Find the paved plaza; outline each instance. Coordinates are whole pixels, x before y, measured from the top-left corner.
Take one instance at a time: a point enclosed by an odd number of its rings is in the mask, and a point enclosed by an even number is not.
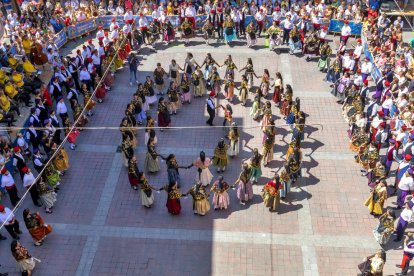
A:
[[[264,207],[260,194],[261,188],[282,165],[290,135],[278,110],[273,106],[277,130],[274,161],[265,169],[259,184],[254,186],[254,200],[245,206],[239,204],[234,191],[230,191],[231,204],[228,211],[210,211],[205,217],[193,216],[191,198],[182,200],[183,212],[178,216],[170,216],[165,206],[166,192],[155,193],[155,204],[150,210],[141,206],[139,192],[131,189],[121,155],[117,150],[121,140],[120,131],[112,129],[85,130],[81,133],[76,151],[69,150],[71,168],[63,178],[53,214],[41,213],[46,222],[52,225],[54,230],[41,247],[35,247],[26,229],[21,241],[33,255],[43,261],[35,268],[34,275],[243,275],[357,275],[357,266],[364,257],[373,254],[379,247],[371,233],[376,221],[363,204],[369,193],[366,179],[359,174],[360,166],[354,162],[346,134],[347,127],[335,98],[330,93],[329,85],[322,81],[324,74],[318,72],[316,62],[306,62],[304,58],[289,55],[286,50],[279,55],[260,46],[251,50],[239,43],[234,46],[207,46],[198,40],[187,48],[177,43],[154,54],[144,48],[139,74],[140,82],[150,75],[159,61],[166,70],[173,57],[183,67],[187,52],[192,52],[200,65],[208,51],[220,65],[230,53],[238,68],[244,67],[248,57],[252,57],[256,73],[260,76],[265,68],[269,69],[272,78],[280,70],[285,83],[292,84],[294,97],[300,97],[302,110],[308,115],[305,128],[303,175],[277,213],[271,213]],[[174,152],[180,165],[189,165],[203,149],[210,158],[218,141],[223,135],[223,129],[206,127],[205,97],[193,99],[190,105],[185,104],[172,119],[172,127],[186,127],[157,132],[158,140],[157,152],[165,156]],[[104,102],[95,108],[88,127],[118,127],[135,88],[129,86],[129,70],[127,66],[116,74],[115,84]],[[237,178],[243,161],[250,157],[254,148],[261,148],[262,135],[257,123],[249,117],[253,95],[244,108],[237,99],[232,105],[235,120],[242,129],[242,146],[239,157],[231,160],[223,178],[232,185]],[[399,270],[394,266],[401,261],[401,244],[396,244],[391,240],[387,247],[387,260],[383,275],[391,275]],[[14,261],[10,253],[10,237],[3,231],[9,240],[0,242],[1,272],[7,271],[12,275],[17,275]],[[150,183],[158,188],[167,184],[166,164],[161,162],[161,172],[149,176]],[[184,193],[193,185],[196,169],[179,170],[183,184],[181,189]],[[143,168],[146,150],[143,130],[139,130],[137,153],[139,168]],[[26,206],[35,209],[28,198],[17,213],[23,228],[22,211]],[[214,124],[220,126],[224,116],[221,110]],[[149,113],[156,117],[155,105]],[[219,103],[227,103],[220,94]],[[236,82],[241,80],[240,74],[236,74]],[[224,77],[224,68],[218,72]],[[388,204],[396,199],[390,198]]]

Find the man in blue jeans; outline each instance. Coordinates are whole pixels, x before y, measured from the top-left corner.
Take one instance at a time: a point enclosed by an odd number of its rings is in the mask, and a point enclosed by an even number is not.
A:
[[[132,86],[132,78],[134,77],[136,83],[138,84],[137,78],[137,74],[138,60],[135,54],[133,53],[131,53],[128,59],[129,66],[130,72],[130,86]]]

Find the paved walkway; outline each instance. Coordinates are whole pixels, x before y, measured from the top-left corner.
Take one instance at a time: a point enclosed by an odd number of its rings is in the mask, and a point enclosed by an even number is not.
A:
[[[275,149],[275,159],[265,171],[259,185],[254,186],[254,201],[246,206],[239,205],[234,192],[230,192],[231,205],[228,211],[212,211],[205,217],[193,216],[191,199],[182,199],[183,211],[179,217],[170,217],[165,207],[166,193],[155,194],[156,204],[149,211],[140,205],[140,194],[129,187],[126,167],[122,166],[121,157],[117,150],[121,134],[116,130],[85,130],[79,138],[79,146],[76,151],[69,151],[71,168],[63,179],[54,213],[50,215],[42,213],[46,222],[53,225],[54,230],[41,248],[35,248],[26,232],[21,241],[34,256],[42,260],[36,269],[35,275],[167,275],[283,275],[356,275],[358,265],[364,257],[373,253],[379,247],[372,236],[372,229],[376,223],[363,204],[369,192],[365,178],[359,176],[359,167],[353,160],[346,137],[346,125],[340,113],[340,107],[329,93],[329,86],[322,81],[323,75],[316,70],[316,64],[286,53],[278,55],[263,48],[249,49],[239,45],[232,48],[225,46],[207,46],[198,41],[188,49],[179,44],[154,54],[145,54],[139,75],[140,82],[152,72],[158,61],[166,68],[173,57],[182,67],[187,52],[191,50],[199,64],[209,51],[220,64],[230,53],[238,68],[243,68],[248,57],[252,57],[255,70],[259,76],[266,67],[273,77],[277,71],[281,71],[285,82],[292,84],[294,95],[300,97],[302,109],[308,114],[304,150],[303,177],[292,191],[287,202],[282,203],[278,214],[269,212],[263,205],[260,196],[261,186],[282,166],[282,157],[287,148],[288,130],[276,109],[278,132]],[[204,128],[206,118],[205,99],[194,99],[190,105],[184,105],[172,119],[172,126],[203,126],[203,128],[175,129],[157,133],[159,143],[158,152],[163,155],[175,153],[180,164],[189,164],[197,157],[200,150],[205,150],[209,157],[223,132],[218,128]],[[129,84],[129,72],[126,67],[116,75],[115,86],[104,103],[98,105],[89,126],[118,126],[126,106],[135,91]],[[239,174],[241,161],[250,157],[253,148],[261,148],[262,135],[257,128],[243,128],[241,137],[243,146],[239,156],[233,160],[223,176],[232,184]],[[233,105],[235,121],[240,125],[258,126],[249,116],[251,98],[245,108],[236,100]],[[15,272],[15,267],[9,249],[10,240],[0,243],[0,259],[3,271]],[[386,261],[385,276],[396,272],[395,264],[399,262],[401,251],[390,250]],[[165,163],[161,163],[161,172],[149,178],[151,184],[159,187],[166,184],[167,179]],[[180,171],[184,191],[191,187],[196,173],[194,169]],[[143,141],[143,132],[139,130],[137,154],[140,168],[142,168],[146,152]],[[215,122],[220,124],[223,116],[221,111]],[[28,200],[23,207],[33,207]],[[390,249],[399,247],[391,242]],[[221,94],[219,102],[226,103]],[[150,114],[156,116],[154,107]],[[236,73],[236,80],[240,80],[240,75]]]

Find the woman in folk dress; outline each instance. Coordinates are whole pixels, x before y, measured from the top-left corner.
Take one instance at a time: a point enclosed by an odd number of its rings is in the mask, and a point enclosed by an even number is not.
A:
[[[253,198],[253,191],[252,184],[250,180],[251,176],[251,170],[247,164],[243,164],[242,167],[242,171],[237,179],[234,184],[233,187],[237,186],[237,198],[238,198],[241,205],[245,205],[246,203],[247,202]]]
[[[227,192],[230,188],[230,187],[227,182],[223,181],[223,176],[219,176],[218,179],[214,183],[210,191],[211,192],[213,192],[213,198],[212,202],[214,207],[214,211],[215,210],[221,209],[220,210],[224,209],[226,210],[230,204],[230,200],[229,196]]]
[[[197,170],[196,177],[197,180],[201,181],[201,182],[203,186],[207,186],[211,183],[213,176],[210,171],[209,168],[211,164],[211,159],[205,156],[205,155],[204,151],[201,151],[199,157],[187,168],[192,168],[190,167],[195,166]]]
[[[190,82],[187,74],[183,74],[182,77],[180,85],[182,95],[182,99],[183,103],[187,103],[190,104],[191,102],[190,84]]]
[[[239,153],[240,137],[240,133],[238,128],[235,122],[234,121],[231,125],[230,132],[229,130],[228,138],[230,142],[229,148],[228,155],[232,158],[236,157]]]
[[[206,92],[202,71],[199,69],[197,69],[193,74],[192,72],[193,88],[194,97],[202,97]]]
[[[160,189],[157,188],[150,185],[148,181],[143,172],[140,172],[138,175],[139,183],[141,187],[141,192],[140,190],[141,196],[141,203],[144,207],[149,208],[154,204],[154,199],[153,190],[159,191]]]

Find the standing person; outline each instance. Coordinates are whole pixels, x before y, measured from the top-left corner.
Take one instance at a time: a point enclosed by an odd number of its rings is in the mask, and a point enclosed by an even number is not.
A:
[[[1,187],[6,189],[7,192],[9,196],[11,203],[13,207],[16,206],[20,199],[18,195],[18,191],[16,187],[15,182],[13,177],[8,170],[4,167],[1,171],[2,176],[1,179]]]
[[[235,122],[232,122],[230,130],[228,136],[228,138],[230,142],[228,155],[232,158],[236,157],[239,153],[240,137],[240,133],[237,126]]]
[[[224,27],[224,40],[227,45],[230,45],[231,42],[237,38],[235,30],[235,24],[233,20],[232,20],[230,16],[227,16],[225,21],[223,25]]]
[[[39,180],[36,184],[36,187],[38,191],[39,196],[43,206],[45,207],[45,212],[50,214],[54,212],[50,209],[54,207],[54,202],[56,202],[56,194],[53,188],[52,188],[47,184],[44,176],[42,175]]]
[[[158,116],[158,126],[162,128],[166,127],[170,127],[169,126],[171,122],[170,114],[168,110],[168,108],[165,102],[163,97],[160,97],[158,103],[158,112],[157,110]],[[163,129],[159,130],[162,131],[163,131]]]
[[[164,69],[161,65],[161,63],[157,63],[157,66],[153,73],[154,77],[155,84],[158,91],[157,95],[163,95],[163,93],[165,85],[164,76],[167,75],[167,74]]]
[[[131,186],[134,190],[136,190],[138,189],[139,179],[139,172],[135,155],[133,155],[133,157],[129,159],[128,164],[128,176],[129,182]]]
[[[414,183],[412,175],[413,171],[414,170],[410,168],[405,172],[400,181],[396,192],[397,194],[397,209],[401,209],[404,205],[406,200],[406,196],[411,193],[410,192],[410,191],[414,191]]]
[[[202,185],[205,186],[209,186],[213,177],[209,169],[209,167],[211,164],[211,159],[205,156],[205,152],[201,150],[199,157],[187,168],[192,168],[190,167],[195,166],[197,170],[196,177],[197,180],[201,181]]]
[[[174,27],[169,19],[169,17],[166,17],[163,26],[163,39],[167,44],[168,45],[174,41],[175,37]]]
[[[264,166],[267,166],[269,162],[273,160],[273,152],[275,136],[276,135],[275,130],[274,122],[272,121],[271,121],[269,126],[267,126],[264,132],[265,134],[265,140],[264,140],[262,153],[263,157],[263,162]]]
[[[193,210],[194,214],[202,216],[206,215],[210,209],[210,204],[208,199],[209,195],[210,194],[206,192],[204,187],[200,181],[197,181],[195,185],[186,193],[191,195],[193,199]]]
[[[16,168],[20,175],[21,179],[22,180],[23,180],[24,174],[22,171],[23,168],[27,166],[25,162],[25,159],[21,153],[21,150],[19,146],[17,146],[13,148],[13,157],[12,155],[13,161],[13,166]]]
[[[242,77],[242,81],[239,88],[237,88],[239,91],[239,99],[241,103],[242,106],[245,106],[248,98],[248,89],[249,91],[248,85],[248,81],[246,76],[244,74]]]
[[[52,154],[56,154],[53,160],[53,164],[58,171],[63,176],[65,173],[69,168],[69,161],[68,156],[66,151],[62,146],[62,148],[58,150],[58,145],[55,143],[53,143],[52,148]]]
[[[247,202],[253,198],[253,191],[252,184],[250,180],[251,176],[251,170],[248,165],[244,163],[242,166],[242,171],[239,176],[237,180],[235,182],[233,186],[234,188],[237,184],[237,198],[238,198],[241,205],[245,205],[246,203]]]
[[[155,146],[155,139],[151,137],[150,137],[147,144],[147,152],[144,164],[144,168],[146,172],[155,173],[159,171],[160,169],[160,167],[158,157],[159,156],[156,151]]]
[[[193,91],[194,97],[202,97],[204,94],[206,90],[204,82],[203,75],[201,70],[197,69],[193,74],[192,72],[193,87]]]
[[[394,226],[396,218],[393,210],[387,210],[384,214],[379,217],[379,221],[373,232],[374,237],[380,245],[384,245],[387,244],[392,234],[395,230]]]
[[[250,58],[248,58],[246,66],[239,70],[239,72],[245,70],[245,75],[248,81],[248,87],[250,90],[253,86],[253,77],[254,75],[257,79],[258,77],[254,71],[252,59]]]
[[[40,262],[40,261],[30,255],[27,249],[20,244],[17,240],[13,240],[11,244],[11,251],[12,255],[15,259],[16,260],[18,269],[22,272],[22,276],[23,275],[31,276],[34,269],[36,265],[36,261]]]
[[[256,32],[256,28],[254,24],[254,23],[253,19],[252,22],[251,20],[246,28],[246,34],[247,46],[250,48],[257,44]]]
[[[25,209],[23,212],[23,218],[26,226],[28,230],[34,241],[34,245],[37,246],[41,246],[46,236],[52,232],[52,228],[51,225],[45,224],[43,220],[43,219],[38,212],[34,213],[30,213],[30,209]]]
[[[358,266],[359,270],[364,274],[357,274],[360,275],[375,276],[379,276],[383,275],[383,269],[386,259],[386,252],[382,249],[378,250],[376,254],[368,257],[364,258],[364,263],[363,263]]]
[[[207,80],[207,88],[210,90],[215,92],[217,96],[220,92],[221,88],[221,80],[220,76],[217,71],[217,67],[213,66],[212,71]]]
[[[401,274],[396,274],[399,275],[404,276],[408,275],[408,270],[410,265],[410,261],[413,259],[414,255],[414,243],[413,241],[409,242],[410,237],[412,237],[412,234],[410,233],[405,237],[404,242],[403,256],[401,264],[402,265],[396,266],[402,269]]]
[[[147,105],[151,105],[157,102],[157,97],[155,94],[154,87],[153,89],[154,83],[151,79],[149,75],[148,77],[147,75],[146,80],[143,86],[143,90],[145,97],[145,101],[149,104]],[[140,85],[138,85],[138,89],[140,89]]]
[[[0,223],[3,224],[7,231],[13,239],[17,240],[21,238],[18,235],[22,234],[21,230],[20,232],[19,222],[15,217],[13,211],[1,204],[0,205]]]
[[[404,204],[404,208],[401,213],[398,222],[396,232],[397,237],[394,240],[394,242],[398,242],[401,241],[405,231],[408,225],[412,220],[413,213],[412,209],[414,205],[413,201],[409,201]]]
[[[169,213],[173,215],[179,215],[181,211],[181,207],[180,198],[184,196],[180,191],[176,182],[171,182],[166,186],[160,189],[166,191],[168,195],[166,205],[167,208]]]
[[[183,69],[177,64],[175,59],[173,59],[172,61],[171,59],[171,64],[169,66],[169,72],[168,74],[171,79],[178,85],[180,84],[180,75],[179,70],[184,71],[184,69]]]
[[[212,202],[214,207],[214,210],[219,210],[217,209],[223,210],[223,209],[227,210],[227,209],[230,204],[230,200],[229,196],[227,192],[230,188],[230,187],[227,182],[224,181],[223,176],[220,175],[216,181],[214,183],[210,191],[214,193]]]
[[[280,107],[281,100],[281,96],[283,93],[283,80],[282,76],[280,72],[277,72],[276,75],[275,83],[273,84],[274,88],[274,91],[272,99],[276,106]]]
[[[287,45],[289,44],[290,32],[293,29],[294,25],[291,19],[291,15],[289,14],[287,14],[285,19],[281,22],[281,25],[283,25],[283,38],[282,43]]]
[[[167,96],[169,97],[170,115],[176,115],[177,113],[178,108],[179,110],[180,104],[179,89],[176,85],[174,81],[172,81],[171,80],[170,85],[167,91]]]
[[[188,18],[185,18],[183,23],[181,25],[181,30],[182,30],[181,34],[181,38],[185,39],[184,40],[184,44],[185,46],[189,45],[190,41],[191,38],[194,37],[194,32],[191,24],[188,20]]]
[[[207,125],[213,126],[213,121],[215,117],[216,112],[216,108],[217,109],[221,107],[220,105],[216,107],[214,97],[215,99],[216,93],[213,91],[211,91],[207,100],[207,104],[206,104],[208,115],[209,113],[209,118],[206,122]]]
[[[269,212],[273,212],[277,211],[278,207],[280,204],[280,194],[279,192],[282,187],[282,183],[281,185],[279,174],[275,173],[273,179],[270,180],[263,188],[261,196],[262,196],[265,206],[265,207],[269,208]]]
[[[135,81],[138,85],[137,75],[138,61],[138,60],[137,56],[133,53],[132,52],[128,58],[129,67],[130,71],[130,76],[129,81],[130,86],[132,86],[132,81],[133,77]]]
[[[382,215],[383,211],[383,207],[386,199],[387,199],[387,190],[385,185],[383,182],[379,182],[371,192],[370,197],[366,200],[365,205],[366,206],[367,206],[370,211],[371,216],[372,215]]]
[[[181,80],[180,86],[182,94],[182,100],[184,104],[185,102],[189,104],[191,103],[190,83],[190,82],[187,74],[183,74]]]
[[[170,154],[167,158],[162,158],[166,160],[167,170],[168,177],[169,183],[173,183],[171,182],[177,183],[178,187],[179,188],[180,188],[181,180],[180,181],[179,169],[188,169],[188,166],[183,166],[179,165],[174,154]]]
[[[139,183],[141,187],[140,194],[141,192],[141,204],[145,207],[150,209],[154,202],[154,196],[152,190],[157,190],[157,191],[161,190],[150,185],[148,181],[143,172],[138,173]]]
[[[256,184],[259,177],[261,177],[262,174],[261,163],[263,157],[259,152],[257,148],[254,148],[253,152],[253,156],[250,158],[249,163],[251,171],[251,180],[253,184]]]
[[[228,146],[225,142],[223,138],[222,137],[220,141],[219,141],[217,146],[214,151],[213,164],[213,165],[217,167],[217,173],[224,172],[226,169],[227,164],[228,166],[228,155],[227,157]]]
[[[26,167],[22,168],[22,170],[24,174],[23,181],[23,186],[27,189],[28,189],[32,200],[35,206],[40,207],[39,200],[40,200],[38,192],[35,185],[35,178],[30,169]]]
[[[344,20],[344,24],[341,30],[341,34],[340,41],[344,43],[344,45],[346,45],[349,37],[351,36],[352,32],[350,25],[349,27],[349,22],[348,20]]]
[[[186,74],[191,75],[194,71],[196,67],[200,67],[195,60],[192,53],[187,53],[187,56],[185,60],[185,66],[184,64],[185,72]]]

